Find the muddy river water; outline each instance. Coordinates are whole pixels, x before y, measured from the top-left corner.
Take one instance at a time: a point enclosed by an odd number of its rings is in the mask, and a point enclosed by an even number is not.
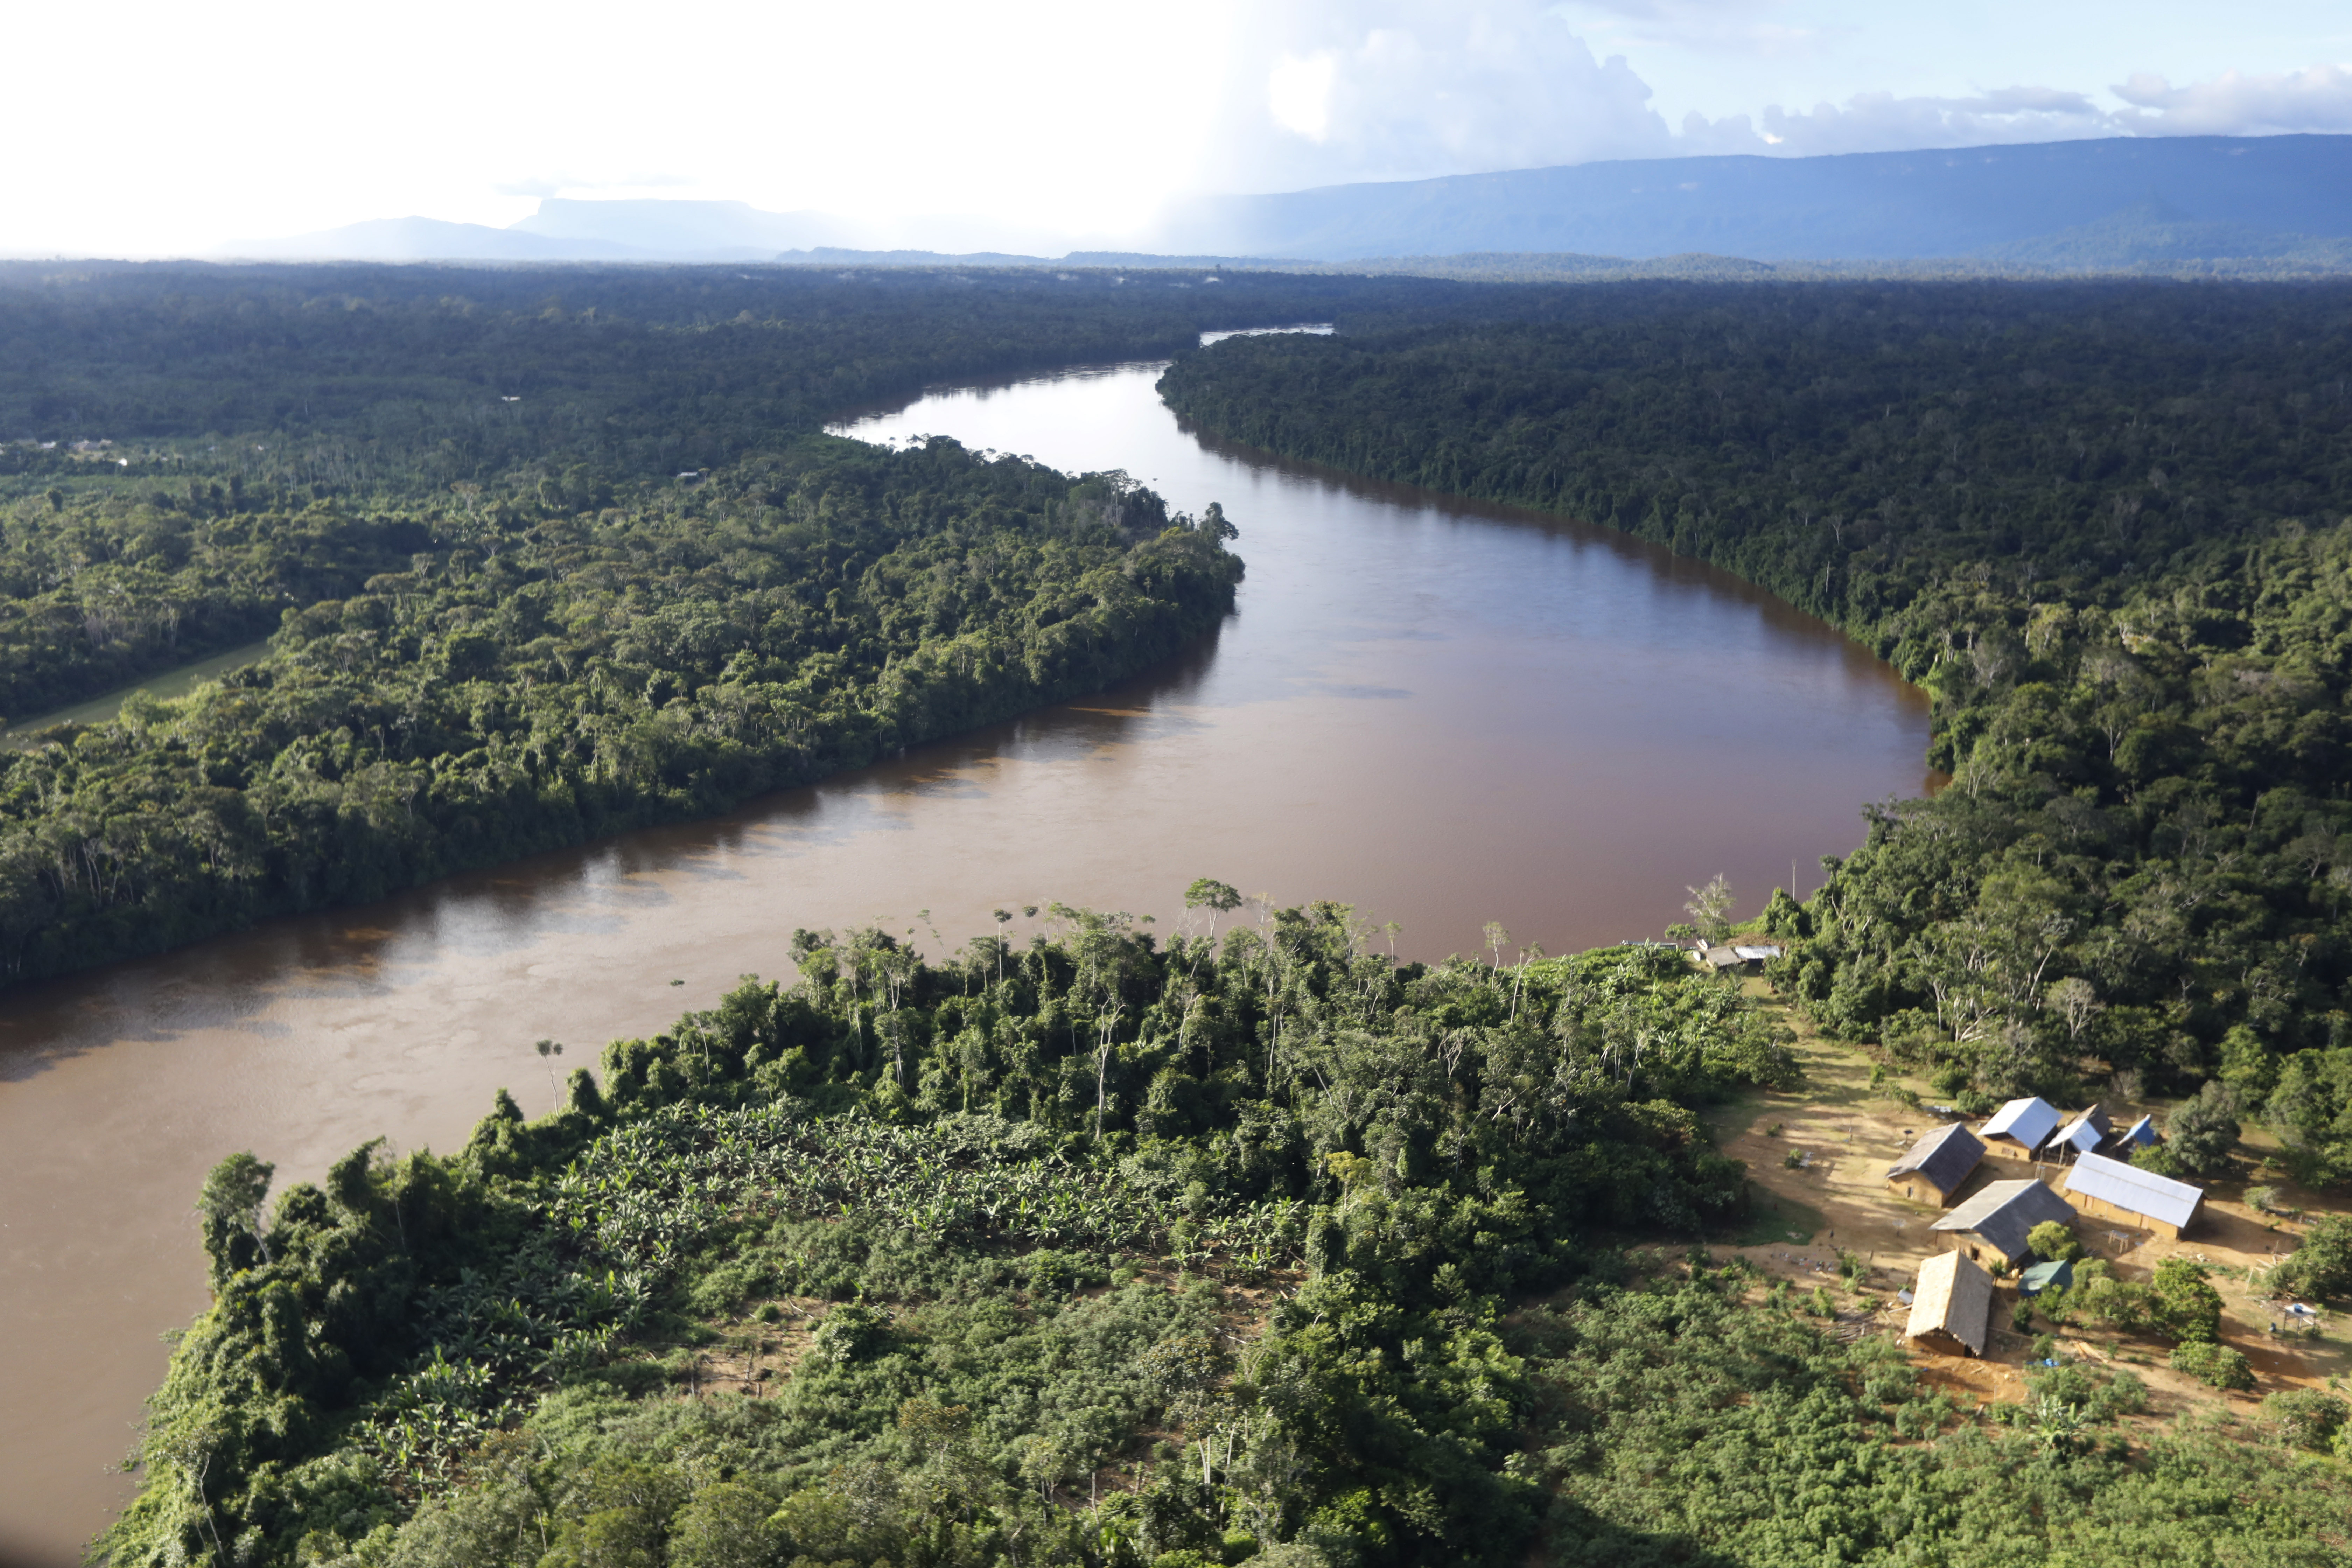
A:
[[[190,1206],[205,1170],[227,1151],[251,1148],[294,1180],[379,1132],[401,1147],[454,1147],[502,1084],[535,1113],[554,1095],[533,1041],[568,1041],[567,1068],[614,1036],[647,1033],[750,973],[784,973],[790,930],[879,921],[935,950],[991,929],[990,909],[1053,900],[1173,916],[1189,880],[1206,874],[1287,902],[1330,896],[1401,927],[1400,955],[1475,950],[1488,920],[1551,952],[1660,931],[1696,883],[1723,872],[1751,911],[1765,892],[1860,838],[1859,803],[1922,788],[1926,699],[1833,630],[1725,575],[1596,528],[1316,474],[1187,433],[1155,396],[1156,366],[1126,366],[939,394],[848,427],[873,440],[938,432],[1076,471],[1123,468],[1189,511],[1222,500],[1250,568],[1236,616],[1190,655],[1114,690],[758,803],[723,820],[640,834],[439,884],[371,908],[293,921],[0,997],[0,1562],[65,1564],[131,1491],[118,1462],[168,1353],[160,1336],[203,1308],[204,1277]]]

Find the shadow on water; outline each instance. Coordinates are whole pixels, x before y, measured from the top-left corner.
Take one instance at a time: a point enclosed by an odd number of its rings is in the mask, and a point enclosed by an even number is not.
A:
[[[1315,462],[1291,458],[1208,431],[1185,416],[1171,415],[1173,424],[1204,452],[1258,475],[1294,481],[1305,479],[1369,504],[1424,515],[1452,526],[1498,525],[1534,531],[1579,547],[1598,550],[1667,588],[1735,603],[1758,614],[1772,630],[1811,637],[1827,628],[1849,646],[1860,665],[1910,689],[1872,650],[1832,625],[1725,569],[1615,528],[1541,510],[1458,496],[1441,490],[1367,478]]]

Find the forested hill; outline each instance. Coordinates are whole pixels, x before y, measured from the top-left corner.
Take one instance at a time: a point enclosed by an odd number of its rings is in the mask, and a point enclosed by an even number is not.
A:
[[[1434,323],[1398,315],[1335,336],[1235,339],[1178,361],[1161,388],[1181,415],[1228,437],[1358,473],[1591,518],[1718,563],[1851,630],[1936,694],[1933,763],[1958,775],[1940,799],[1874,808],[1866,841],[1802,911],[1775,910],[1783,931],[1811,937],[1784,976],[1830,1026],[1940,1063],[1946,1091],[1971,1102],[2130,1071],[2180,1088],[2217,1075],[2295,1145],[2315,1177],[2352,1173],[2352,1047],[2345,985],[2352,953],[2352,801],[2347,801],[2345,698],[2352,681],[2352,288],[1964,284],[1767,288],[1622,285],[1549,295],[1517,320]]]
[[[0,754],[0,984],[173,944],[278,912],[374,898],[426,878],[656,820],[706,814],[908,744],[1102,687],[1175,651],[1228,610],[1241,569],[1222,515],[1180,518],[1118,474],[1070,477],[944,442],[890,455],[815,433],[847,406],[952,377],[1170,353],[1208,328],[1328,316],[1338,302],[1452,299],[1461,286],[1190,275],[783,272],[9,267],[0,283],[0,714],[33,715],[268,634],[264,660],[178,702],[133,702],[120,721]]]

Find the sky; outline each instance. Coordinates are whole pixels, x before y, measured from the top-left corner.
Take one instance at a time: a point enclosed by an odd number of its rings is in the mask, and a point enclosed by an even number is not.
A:
[[[1740,152],[1781,156],[2094,136],[2352,132],[2352,3],[2246,0],[2233,5],[2151,0],[863,0],[859,3],[404,0],[402,5],[126,0],[99,12],[45,5],[12,18],[10,90],[0,98],[0,138],[15,153],[0,205],[0,253],[172,255],[408,214],[503,226],[548,196],[737,199],[767,210],[845,214],[870,242],[1037,249],[1055,243],[1147,243],[1156,216],[1181,196],[1640,157]]]

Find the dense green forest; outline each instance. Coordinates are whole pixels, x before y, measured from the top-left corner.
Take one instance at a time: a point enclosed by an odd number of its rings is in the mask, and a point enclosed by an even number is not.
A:
[[[656,1039],[614,1041],[558,1112],[530,1122],[505,1095],[457,1154],[393,1157],[373,1143],[268,1204],[271,1168],[244,1154],[215,1171],[200,1205],[217,1300],[179,1341],[143,1439],[144,1490],[99,1547],[110,1563],[814,1565],[1579,1563],[2337,1562],[2352,1532],[2352,1492],[2337,1462],[2200,1423],[2138,1427],[2136,1382],[2064,1366],[2007,1420],[1919,1385],[1887,1341],[1834,1336],[1829,1288],[1798,1298],[1703,1253],[1627,1254],[1622,1237],[1684,1236],[1738,1218],[1746,1187],[1694,1108],[1792,1073],[1784,1037],[1738,989],[1654,946],[1517,963],[1394,964],[1344,907],[1320,903],[1157,939],[1142,921],[1056,907],[1026,947],[986,937],[932,965],[881,931],[795,933],[796,984],[746,984]],[[1212,919],[1239,897],[1204,880],[1189,901]]]
[[[1937,798],[1872,806],[1864,840],[1802,907],[1775,902],[1772,929],[1798,942],[1777,976],[1825,1026],[1936,1070],[1937,1088],[1971,1110],[2017,1092],[2076,1097],[2105,1075],[2171,1090],[2219,1078],[2242,1110],[2273,1126],[2309,1180],[2352,1179],[2352,816],[2345,704],[2352,679],[2352,288],[1955,283],[1796,288],[1641,285],[1547,292],[1516,319],[1367,314],[1335,337],[1237,338],[1180,359],[1161,384],[1178,412],[1223,435],[1349,471],[1595,520],[1717,563],[1852,631],[1935,696],[1934,764],[1955,777]]]
[[[822,276],[791,269],[303,268],[0,264],[0,718],[22,720],[275,630],[283,608],[347,596],[433,545],[481,549],[551,512],[592,515],[614,505],[614,488],[717,468],[821,427],[847,410],[952,378],[1165,355],[1214,328],[1325,316],[1342,304],[1419,300],[1435,309],[1462,290],[1441,285],[1238,276],[1210,289],[1196,276],[885,271]]]
[[[1171,654],[1229,611],[1241,568],[1223,517],[1180,518],[1118,474],[1072,478],[947,442],[890,454],[816,434],[848,407],[956,376],[1167,353],[1210,328],[1328,313],[1336,301],[1447,298],[1446,286],[1305,279],[899,271],[831,276],[773,269],[90,267],[0,269],[0,713],[30,716],[269,635],[263,660],[181,700],[133,702],[120,720],[0,753],[0,984],[153,950],[275,913],[372,899],[440,874],[651,822],[696,815],[1111,682]]]
[[[1229,611],[1241,570],[1222,516],[1171,519],[1157,498],[1112,475],[1075,481],[1018,458],[984,459],[944,440],[897,454],[816,435],[729,466],[695,489],[643,489],[598,511],[549,505],[505,521],[479,547],[425,551],[336,596],[286,613],[268,658],[175,702],[132,700],[120,721],[0,759],[0,973],[22,979],[185,941],[278,911],[366,900],[459,867],[481,865],[644,823],[710,814],[748,797],[1101,686],[1175,651]],[[330,504],[294,516],[232,517],[205,527],[205,548],[231,555],[253,533],[282,562],[285,542],[343,531]]]

